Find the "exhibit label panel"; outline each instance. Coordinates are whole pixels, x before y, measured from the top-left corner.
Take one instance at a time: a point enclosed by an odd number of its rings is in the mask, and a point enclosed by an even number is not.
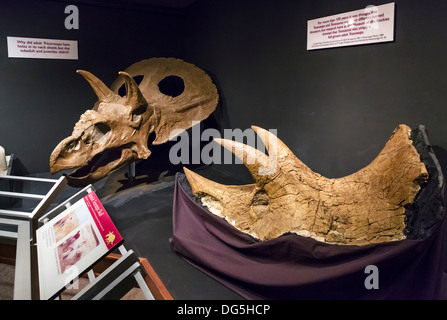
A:
[[[312,20],[308,20],[307,39],[307,50],[311,50],[347,46],[367,44],[383,42],[389,42],[394,40],[394,28],[395,2],[378,6],[369,6],[364,9],[349,12]]]
[[[8,53],[8,58],[23,58],[46,59],[57,59],[78,60],[78,45],[77,41],[71,40],[43,39],[39,38],[7,37]]]
[[[122,242],[122,238],[103,206],[94,192],[90,193],[55,217],[37,230],[37,241],[40,295],[40,299],[50,299],[76,279],[116,246]]]

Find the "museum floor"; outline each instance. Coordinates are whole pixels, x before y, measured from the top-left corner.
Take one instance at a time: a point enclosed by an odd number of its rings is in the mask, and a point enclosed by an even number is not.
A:
[[[193,267],[173,251],[170,244],[170,238],[172,234],[172,206],[174,190],[175,175],[161,176],[157,181],[149,183],[143,182],[145,178],[140,179],[137,174],[135,186],[127,188],[122,185],[127,183],[127,167],[94,184],[93,185],[98,196],[123,237],[126,249],[132,249],[139,257],[146,258],[174,299],[197,300],[212,299],[216,300],[225,299],[241,299],[241,297]],[[30,193],[43,194],[47,191],[42,184],[30,183],[23,183],[23,192]],[[67,186],[55,202],[58,203],[73,194],[78,190]],[[205,174],[210,177],[217,176],[225,179],[225,175],[212,168],[207,168]],[[31,200],[23,200],[20,206],[24,211],[33,204]],[[7,277],[11,269],[0,268],[0,278]],[[51,178],[56,178],[60,176],[43,173],[32,176]],[[2,282],[8,286],[8,279]],[[2,289],[2,283],[0,283],[0,292]],[[7,291],[3,297],[8,296]]]
[[[172,210],[175,176],[171,175],[167,177],[161,177],[159,181],[148,184],[143,184],[118,192],[103,196],[111,186],[104,185],[102,189],[98,188],[97,192],[104,206],[112,218],[125,240],[126,249],[133,249],[138,256],[146,258],[152,266],[174,299],[191,299],[195,300],[212,299],[240,299],[240,297],[186,262],[172,250],[169,239],[172,235]],[[217,175],[220,173],[208,167],[207,172],[212,175]]]
[[[158,180],[148,183],[144,177],[140,178],[137,171],[136,182],[131,186],[127,185],[127,168],[111,175],[93,185],[99,197],[124,239],[124,244],[127,249],[131,249],[140,257],[147,259],[173,298],[177,300],[229,300],[242,299],[238,295],[192,266],[181,257],[175,253],[170,244],[170,237],[172,237],[172,209],[175,180],[175,174],[161,174]],[[195,171],[208,178],[224,183],[234,183],[237,179],[213,167],[203,167]],[[0,268],[0,299],[7,299],[11,294],[11,281],[8,281],[8,277],[13,277],[11,269]],[[39,184],[29,183],[23,185],[23,192],[32,193],[46,193]],[[78,190],[67,186],[56,202],[67,198]],[[447,299],[447,274],[444,274],[441,299]],[[34,176],[58,178],[57,174],[52,177],[48,172]],[[33,205],[25,200],[21,204],[22,208]],[[135,294],[132,298],[138,299],[139,295]]]
[[[14,292],[14,274],[15,268],[13,265],[5,264],[0,263],[0,300],[12,300]],[[77,293],[89,283],[89,280],[85,278],[80,278],[78,282],[74,286],[63,291],[59,297],[60,300],[68,300],[75,296],[76,292]],[[122,300],[141,300],[145,299],[144,295],[139,287],[134,287],[120,299]]]

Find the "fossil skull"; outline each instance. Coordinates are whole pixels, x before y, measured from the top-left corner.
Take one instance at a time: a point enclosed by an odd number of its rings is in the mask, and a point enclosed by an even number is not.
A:
[[[139,159],[147,159],[151,153],[147,146],[149,135],[154,131],[156,136],[152,144],[161,144],[172,138],[171,132],[176,129],[185,130],[191,127],[193,121],[200,121],[206,118],[215,110],[219,97],[215,86],[210,78],[204,71],[185,61],[173,58],[154,58],[141,61],[131,66],[123,72],[119,72],[120,76],[109,88],[94,75],[86,71],[76,71],[85,78],[98,96],[98,100],[92,109],[85,112],[75,126],[71,135],[60,142],[50,156],[50,172],[55,173],[61,170],[79,168],[66,177],[71,186],[84,186],[99,180],[127,164]],[[165,94],[160,91],[159,85],[165,78],[174,76],[180,79],[184,87],[183,91],[174,96]],[[124,97],[118,95],[119,89],[124,84],[126,93]],[[137,84],[134,78],[138,76],[142,77],[141,84]]]
[[[268,131],[254,126],[252,128],[264,142],[268,155],[254,148],[235,141],[220,139],[214,139],[242,160],[256,181],[248,185],[223,185],[207,179],[185,168],[184,170],[193,192],[212,213],[224,218],[236,228],[261,240],[269,240],[289,232],[295,233],[329,243],[359,245],[404,239],[405,216],[406,206],[412,202],[420,189],[420,185],[428,180],[428,172],[410,138],[411,129],[405,125],[399,125],[378,156],[366,167],[350,175],[332,180],[314,172],[296,157],[282,141]]]

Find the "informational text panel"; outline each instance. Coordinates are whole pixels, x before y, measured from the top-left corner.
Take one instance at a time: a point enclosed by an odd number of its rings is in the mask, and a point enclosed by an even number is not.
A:
[[[308,20],[307,41],[307,50],[323,49],[337,47],[358,45],[385,42],[389,42],[394,40],[394,28],[395,2],[377,6],[369,6],[363,9],[335,15],[312,20]]]
[[[43,59],[57,59],[78,60],[78,45],[77,41],[71,40],[43,39],[39,38],[7,37],[8,53],[8,58],[20,58]]]

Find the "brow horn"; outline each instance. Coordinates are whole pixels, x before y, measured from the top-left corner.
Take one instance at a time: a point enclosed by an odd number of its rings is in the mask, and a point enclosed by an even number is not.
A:
[[[126,103],[131,106],[133,107],[137,107],[144,103],[147,103],[137,84],[131,75],[126,72],[122,71],[118,73],[123,77],[125,81],[126,91]]]
[[[258,182],[264,178],[260,173],[260,168],[268,168],[271,160],[266,154],[252,147],[236,141],[224,139],[214,138],[213,140],[221,145],[233,153],[237,157],[242,161],[249,171],[254,179]]]
[[[97,95],[100,102],[111,102],[116,99],[118,95],[111,90],[99,79],[91,73],[87,71],[83,70],[77,70],[76,72],[84,77],[90,85],[94,91],[96,95]]]

